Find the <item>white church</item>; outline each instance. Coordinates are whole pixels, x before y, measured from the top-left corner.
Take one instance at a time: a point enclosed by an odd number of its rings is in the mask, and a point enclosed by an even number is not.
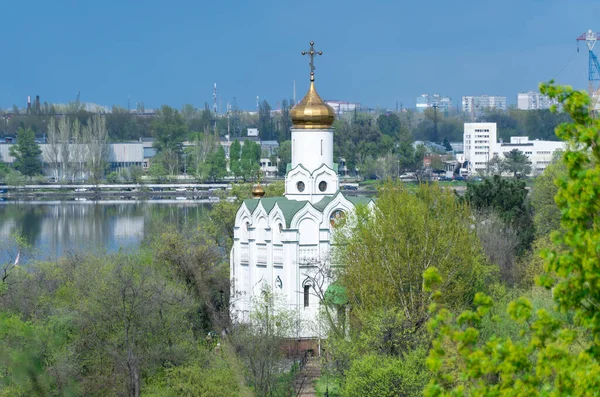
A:
[[[253,198],[243,202],[236,215],[233,246],[230,255],[231,299],[231,315],[234,322],[243,323],[248,321],[253,310],[253,301],[268,287],[284,299],[289,309],[294,310],[299,320],[295,338],[310,339],[320,337],[317,323],[320,301],[314,283],[314,271],[317,266],[329,266],[333,224],[355,209],[356,204],[373,206],[373,199],[347,196],[340,192],[337,165],[333,161],[333,131],[334,110],[320,98],[315,88],[312,58],[315,53],[311,41],[311,64],[310,87],[305,97],[291,110],[292,126],[292,160],[286,173],[284,196],[264,198],[264,190],[258,185],[253,190]],[[329,285],[318,285],[320,291],[325,291]]]

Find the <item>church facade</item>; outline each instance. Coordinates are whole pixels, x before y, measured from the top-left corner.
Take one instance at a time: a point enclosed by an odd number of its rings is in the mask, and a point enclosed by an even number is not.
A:
[[[261,309],[253,307],[255,300],[267,287],[283,299],[286,307],[294,311],[299,321],[294,337],[303,338],[315,338],[320,336],[318,321],[320,298],[328,286],[326,279],[315,285],[315,269],[330,265],[332,232],[335,222],[354,210],[357,204],[372,205],[372,200],[363,198],[346,196],[340,191],[337,167],[333,160],[333,132],[334,111],[319,96],[315,88],[311,62],[311,75],[310,88],[304,99],[291,110],[292,122],[292,160],[285,177],[285,195],[280,197],[264,197],[264,191],[260,186],[253,189],[253,198],[244,201],[238,211],[235,220],[233,246],[230,255],[231,299],[231,314],[234,322],[241,323],[249,321],[252,311]],[[311,56],[315,54],[311,43]]]

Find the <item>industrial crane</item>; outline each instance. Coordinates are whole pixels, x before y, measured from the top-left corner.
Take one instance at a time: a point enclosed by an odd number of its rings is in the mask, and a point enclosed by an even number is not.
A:
[[[594,82],[596,81],[600,81],[600,63],[597,57],[593,51],[593,49],[597,41],[600,40],[600,34],[596,33],[591,30],[589,30],[576,38],[578,46],[577,51],[579,52],[579,41],[585,41],[587,45],[589,54],[588,71],[588,89],[592,106],[591,107],[592,111],[597,110],[596,107],[600,93],[597,86]]]

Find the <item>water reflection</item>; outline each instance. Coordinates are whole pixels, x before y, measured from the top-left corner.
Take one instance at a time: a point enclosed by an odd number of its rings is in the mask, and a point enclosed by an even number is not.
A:
[[[151,201],[102,201],[4,202],[0,203],[0,239],[4,239],[12,233],[23,235],[31,245],[37,249],[36,258],[43,259],[53,259],[63,255],[68,251],[99,250],[115,251],[122,247],[136,247],[146,231],[150,229],[150,223],[172,223],[182,226],[189,223],[198,224],[202,222],[211,204],[170,200],[153,200]]]

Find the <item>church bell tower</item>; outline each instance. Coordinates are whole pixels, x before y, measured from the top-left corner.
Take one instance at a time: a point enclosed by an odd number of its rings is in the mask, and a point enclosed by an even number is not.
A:
[[[291,130],[292,142],[292,158],[291,167],[286,174],[285,189],[285,195],[288,199],[297,200],[306,200],[316,203],[326,196],[333,196],[339,189],[339,182],[336,166],[333,160],[333,130],[332,126],[335,116],[334,110],[322,100],[315,89],[314,64],[314,56],[323,54],[314,50],[314,42],[311,42],[309,51],[303,51],[302,55],[309,55],[310,61],[310,87],[302,101],[292,108],[291,115],[293,126]]]

